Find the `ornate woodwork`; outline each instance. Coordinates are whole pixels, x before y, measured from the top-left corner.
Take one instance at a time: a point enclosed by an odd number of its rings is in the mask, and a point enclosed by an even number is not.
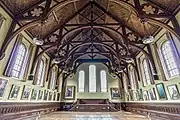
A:
[[[169,103],[163,102],[165,103],[155,102],[150,103],[140,102],[123,102],[125,103],[121,103],[121,106],[123,110],[131,112],[135,112],[136,113],[145,115],[152,118],[153,119],[158,119],[175,120],[180,120],[180,103],[171,103],[167,102]]]
[[[39,116],[40,115],[41,115],[55,111],[59,110],[60,104],[59,102],[0,102],[0,119],[3,120],[11,120],[19,118],[29,118],[33,117],[35,118]]]
[[[75,62],[81,59],[106,59],[109,61],[105,63],[111,72],[115,73],[119,77],[123,75],[120,71],[125,71],[128,64],[126,60],[130,58],[135,59],[135,57],[140,51],[144,53],[151,63],[154,70],[154,79],[157,79],[157,71],[150,51],[146,52],[143,47],[148,47],[141,40],[149,35],[155,36],[157,32],[163,28],[176,36],[180,40],[179,26],[174,26],[172,27],[168,25],[168,21],[175,21],[175,16],[180,9],[179,0],[113,0],[27,0],[0,0],[0,4],[11,16],[13,20],[11,27],[6,37],[0,50],[0,59],[4,58],[7,47],[16,35],[23,31],[27,31],[32,38],[37,37],[37,34],[40,34],[44,41],[44,44],[39,47],[43,49],[42,52],[36,51],[36,56],[33,63],[30,78],[33,78],[35,65],[43,53],[48,53],[52,59],[58,57],[61,61],[57,64],[62,71],[67,71],[67,76],[76,71],[77,66],[82,63]],[[20,27],[16,29],[14,25],[19,25]],[[133,65],[137,68],[136,64]]]

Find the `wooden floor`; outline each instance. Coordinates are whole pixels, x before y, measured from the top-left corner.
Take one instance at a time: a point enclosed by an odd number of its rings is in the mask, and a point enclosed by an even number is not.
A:
[[[143,116],[127,112],[123,112],[121,111],[119,112],[110,112],[112,113],[105,112],[101,113],[103,112],[87,112],[89,113],[83,112],[56,112],[43,116],[41,116],[40,120],[151,120],[146,117],[148,116]]]

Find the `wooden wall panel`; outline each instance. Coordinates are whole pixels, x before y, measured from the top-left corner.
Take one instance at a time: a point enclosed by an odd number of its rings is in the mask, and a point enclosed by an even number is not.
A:
[[[40,115],[48,113],[53,111],[57,111],[59,108],[60,107],[60,103],[58,102],[41,102],[37,103],[33,102],[35,103],[25,102],[0,102],[0,120],[12,120],[17,118],[28,117],[32,117],[30,116],[37,117]]]
[[[157,118],[169,120],[180,120],[180,103],[157,103],[159,102],[155,103],[156,102],[150,103],[143,103],[143,102],[141,103],[129,102],[125,102],[121,104],[122,109],[126,111],[133,112],[140,114],[142,114],[148,116],[152,118]]]

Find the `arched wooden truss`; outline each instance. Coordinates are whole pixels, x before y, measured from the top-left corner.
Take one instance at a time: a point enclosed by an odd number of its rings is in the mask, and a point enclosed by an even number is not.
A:
[[[155,70],[155,66],[151,55],[143,49],[146,46],[142,43],[142,39],[147,33],[147,31],[143,29],[143,24],[140,20],[147,21],[149,28],[149,32],[152,36],[160,29],[164,28],[168,31],[176,36],[180,41],[180,36],[179,27],[177,26],[172,27],[167,24],[170,19],[173,23],[177,22],[175,18],[175,14],[179,11],[180,7],[178,0],[173,0],[171,6],[162,3],[166,0],[159,0],[159,2],[152,0],[144,0],[143,4],[140,0],[105,0],[101,1],[95,0],[67,0],[63,1],[59,0],[38,0],[33,2],[33,0],[29,0],[29,2],[21,3],[21,0],[14,2],[11,0],[0,0],[1,6],[13,17],[13,21],[10,29],[2,46],[0,53],[0,58],[2,59],[9,44],[14,40],[13,38],[23,31],[27,31],[33,37],[35,37],[37,33],[41,31],[37,28],[43,27],[42,35],[45,42],[46,43],[40,47],[44,50],[37,55],[33,65],[34,67],[38,59],[43,53],[48,52],[51,56],[53,60],[55,58],[54,54],[57,53],[62,60],[67,62],[68,64],[71,63],[69,67],[73,67],[74,63],[72,62],[86,55],[90,59],[96,59],[95,56],[100,54],[102,58],[107,58],[112,62],[112,66],[109,66],[110,69],[113,66],[123,66],[128,64],[124,60],[129,57],[134,58],[137,53],[141,51],[148,57],[152,64]],[[60,62],[59,67],[64,69],[67,65],[66,64],[62,66]],[[15,29],[17,23],[21,27]],[[38,26],[38,24],[43,24],[43,26]],[[59,55],[59,53],[63,53],[65,55]],[[87,48],[92,46],[92,49]],[[22,6],[24,7],[17,7]]]

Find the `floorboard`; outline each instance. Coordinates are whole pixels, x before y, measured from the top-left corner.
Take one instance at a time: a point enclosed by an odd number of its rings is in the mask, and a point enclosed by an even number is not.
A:
[[[120,111],[121,112],[87,112],[89,113],[85,112],[57,112],[46,115],[41,117],[40,120],[151,120],[147,118],[147,116],[138,115],[133,113]]]

